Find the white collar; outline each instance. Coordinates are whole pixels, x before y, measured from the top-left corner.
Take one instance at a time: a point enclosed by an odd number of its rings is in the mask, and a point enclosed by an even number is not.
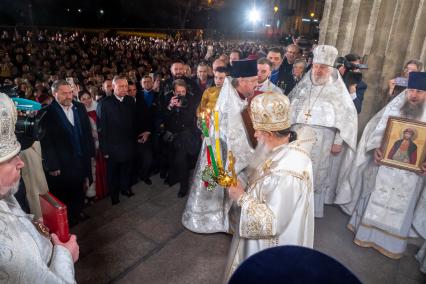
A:
[[[125,97],[120,97],[114,94],[115,97],[121,102],[123,102],[124,98]]]

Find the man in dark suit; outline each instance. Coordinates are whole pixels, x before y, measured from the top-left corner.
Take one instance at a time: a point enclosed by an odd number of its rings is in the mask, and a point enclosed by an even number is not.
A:
[[[82,211],[84,203],[84,186],[92,183],[91,162],[91,158],[95,157],[94,141],[91,132],[90,122],[84,105],[78,102],[73,101],[73,92],[70,84],[64,80],[58,80],[53,83],[52,88],[52,93],[55,99],[49,106],[44,109],[44,127],[47,131],[41,141],[44,163],[49,188],[51,192],[67,205],[69,214],[70,224],[74,224],[81,220],[87,219],[87,215]]]
[[[133,184],[137,183],[137,179],[139,178],[149,185],[153,182],[149,179],[152,162],[152,141],[151,137],[152,133],[152,126],[150,110],[147,106],[144,98],[144,94],[137,92],[137,88],[135,83],[129,80],[128,85],[129,88],[128,95],[133,98],[135,105],[135,109],[136,121],[135,126],[137,131],[140,135],[137,142],[135,155],[133,160],[132,183]]]
[[[147,174],[159,172],[160,164],[159,159],[152,159],[152,157],[159,157],[161,154],[161,145],[160,132],[161,124],[163,120],[161,109],[160,94],[153,89],[154,83],[153,78],[146,74],[141,80],[142,89],[141,96],[143,96],[146,105],[148,109],[149,119],[151,123],[150,129],[151,133],[148,138],[147,143],[142,144],[146,145],[144,148],[145,150],[144,155],[151,156],[151,162],[148,160],[144,161],[144,165],[143,167],[142,174],[147,172],[145,169],[149,169]],[[149,178],[144,181],[148,184],[151,182]],[[152,151],[147,151],[150,149]]]
[[[208,76],[208,72],[209,66],[204,62],[202,62],[198,64],[197,69],[197,73],[195,78],[194,79],[194,80],[200,89],[203,94],[205,90],[210,87],[214,84],[213,78]]]
[[[131,179],[132,163],[137,136],[135,108],[135,104],[134,99],[128,96],[128,82],[126,77],[116,76],[113,80],[113,95],[109,96],[104,99],[100,109],[100,130],[100,147],[103,154],[107,161],[107,172],[111,198],[113,206],[119,202],[119,192],[129,197],[134,195],[131,189]]]
[[[367,88],[367,84],[362,80],[361,70],[356,67],[361,63],[361,57],[356,54],[348,54],[344,57],[340,57],[336,59],[335,67],[340,73],[345,84],[346,85],[352,100],[357,110],[358,115],[362,109],[362,105],[365,93]],[[357,78],[355,77],[359,77],[355,82],[353,78]]]
[[[269,50],[267,55],[267,59],[271,61],[273,66],[273,69],[270,77],[270,81],[277,86],[284,90],[285,88],[285,80],[292,74],[292,70],[294,61],[299,57],[300,51],[296,44],[292,44],[287,47],[284,55],[280,48],[274,47]]]

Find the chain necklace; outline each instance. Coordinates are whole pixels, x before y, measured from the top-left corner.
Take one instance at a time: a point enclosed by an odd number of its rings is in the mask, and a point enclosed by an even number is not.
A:
[[[308,122],[308,119],[312,116],[311,112],[314,106],[321,94],[325,86],[326,85],[323,85],[311,106],[311,96],[312,90],[314,85],[312,83],[310,90],[308,100],[308,109],[306,113],[305,111],[305,122]]]

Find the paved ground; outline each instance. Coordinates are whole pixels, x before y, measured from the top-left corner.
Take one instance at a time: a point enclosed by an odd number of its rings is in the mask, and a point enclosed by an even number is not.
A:
[[[131,198],[122,196],[120,205],[112,207],[109,200],[103,200],[91,206],[87,211],[91,218],[85,222],[73,228],[72,232],[77,234],[80,247],[80,259],[76,265],[76,278],[78,283],[147,283],[151,284],[170,283],[220,283],[223,272],[231,237],[224,234],[201,235],[192,233],[182,226],[180,220],[186,200],[177,198],[177,186],[171,188],[163,185],[158,176],[154,176],[152,187],[141,183],[135,186],[134,191],[136,195]],[[346,229],[347,217],[336,208],[328,206],[325,212],[326,218],[316,220],[315,237],[315,248],[334,257],[350,268],[364,283],[385,284],[399,283],[404,284],[426,283],[426,275],[419,272],[418,264],[413,256],[417,249],[416,245],[410,244],[404,257],[397,261],[388,259],[372,249],[360,248],[352,242],[352,233]]]

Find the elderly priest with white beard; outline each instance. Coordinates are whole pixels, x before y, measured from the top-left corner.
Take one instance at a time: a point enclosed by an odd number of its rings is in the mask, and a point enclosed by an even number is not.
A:
[[[311,157],[313,165],[313,173],[315,205],[315,217],[323,217],[324,204],[331,204],[335,202],[335,196],[339,188],[338,183],[344,181],[349,170],[355,154],[357,138],[357,112],[354,106],[350,95],[338,71],[332,67],[339,51],[335,47],[327,45],[318,45],[313,52],[313,64],[311,69],[289,95],[291,103],[291,120],[295,131],[302,127],[308,127],[316,133],[317,142],[311,153]]]
[[[426,162],[422,161],[421,167],[422,172],[418,173],[398,168],[386,166],[380,163],[384,156],[383,150],[381,145],[387,125],[389,116],[406,118],[426,123],[425,101],[426,97],[426,72],[410,72],[407,89],[396,97],[370,120],[366,126],[358,146],[356,158],[348,180],[342,184],[341,191],[343,195],[353,194],[352,202],[342,207],[347,213],[354,212],[348,226],[355,234],[355,243],[364,247],[372,247],[390,258],[397,259],[403,256],[409,237],[421,237],[426,240],[426,197],[425,184]],[[425,249],[418,255],[418,259],[425,262],[423,269],[426,270]]]
[[[258,143],[256,149],[255,162],[250,164],[251,170],[249,182],[245,189],[239,180],[237,185],[229,188],[229,197],[235,201],[241,209],[239,221],[232,242],[227,266],[225,272],[225,280],[228,280],[237,267],[250,256],[262,250],[279,245],[297,245],[313,248],[314,230],[314,207],[312,169],[312,164],[309,154],[315,139],[314,133],[308,129],[300,129],[299,136],[290,129],[289,110],[289,99],[281,94],[267,93],[256,96],[252,101],[250,107],[250,114]],[[264,147],[265,151],[258,151]]]
[[[15,136],[15,124],[17,120],[17,113],[14,103],[7,95],[0,93],[0,171],[0,283],[47,283],[75,283],[74,272],[74,262],[78,260],[79,250],[75,235],[71,236],[68,242],[62,243],[54,233],[50,235],[43,225],[33,220],[31,215],[27,215],[20,207],[13,194],[17,192],[20,176],[20,170],[25,166],[19,155],[21,147]]]

